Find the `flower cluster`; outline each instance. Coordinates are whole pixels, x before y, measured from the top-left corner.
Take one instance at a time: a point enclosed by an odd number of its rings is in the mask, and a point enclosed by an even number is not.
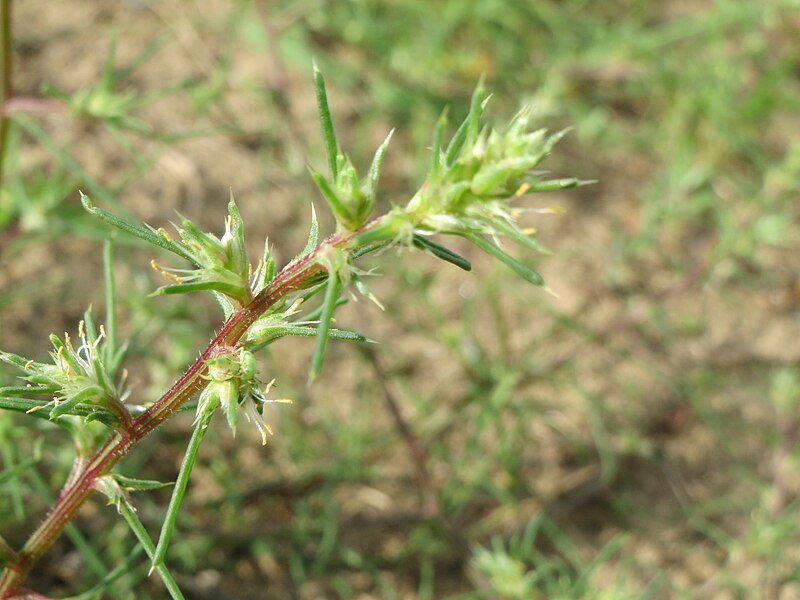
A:
[[[445,112],[439,120],[433,137],[431,166],[425,182],[405,207],[397,207],[357,238],[357,244],[378,244],[386,242],[416,247],[468,270],[469,262],[427,238],[436,234],[456,235],[464,238],[501,261],[526,280],[537,285],[543,285],[543,280],[537,272],[508,254],[499,245],[499,237],[508,237],[528,249],[543,251],[541,245],[531,236],[533,230],[520,227],[517,221],[524,209],[512,207],[512,202],[524,194],[564,189],[588,183],[574,178],[562,179],[547,179],[533,170],[549,153],[565,132],[548,135],[544,129],[530,131],[528,110],[519,111],[502,133],[487,127],[481,128],[481,120],[487,101],[482,86],[478,86],[473,96],[469,113],[446,148],[442,144],[447,121]],[[538,212],[554,212],[553,209],[538,209]]]
[[[221,407],[235,436],[239,407],[243,408],[247,419],[255,424],[262,438],[262,444],[267,444],[267,434],[272,435],[272,430],[263,418],[263,407],[265,403],[291,403],[286,399],[266,399],[274,384],[275,380],[270,381],[263,390],[257,378],[257,363],[253,353],[242,348],[221,348],[215,356],[207,360],[208,373],[206,378],[210,381],[201,394],[197,408],[197,418]]]
[[[441,131],[447,121],[442,118],[434,138],[432,165],[426,182],[408,204],[405,212],[413,218],[415,228],[418,233],[441,233],[468,236],[485,234],[493,236],[505,235],[530,246],[523,238],[529,238],[528,233],[517,226],[516,219],[522,211],[510,207],[512,201],[525,194],[573,187],[585,183],[575,178],[548,180],[532,170],[551,152],[553,146],[565,135],[565,131],[550,135],[543,128],[530,132],[530,111],[525,109],[517,113],[503,133],[488,127],[480,128],[480,122],[487,100],[481,85],[474,93],[470,112],[446,149],[441,147]]]
[[[121,377],[115,378],[116,366],[121,356],[111,356],[103,344],[106,334],[102,325],[97,333],[91,321],[82,320],[79,324],[78,336],[81,343],[76,349],[69,334],[65,333],[63,341],[54,334],[49,337],[54,349],[50,354],[53,363],[40,363],[8,352],[0,352],[0,360],[15,366],[26,374],[22,377],[28,384],[19,388],[2,388],[3,395],[38,396],[49,396],[51,400],[34,402],[27,412],[47,411],[49,418],[54,420],[63,415],[77,413],[89,420],[100,420],[113,427],[127,423],[129,414],[123,403],[130,393],[126,388],[127,373],[123,368]]]
[[[232,197],[229,203],[224,235],[220,238],[202,231],[188,219],[183,218],[181,227],[175,226],[181,238],[181,242],[174,242],[165,230],[159,228],[158,233],[167,242],[180,248],[183,256],[195,265],[195,269],[183,269],[163,268],[154,261],[151,263],[153,267],[175,283],[158,288],[156,294],[176,294],[202,290],[218,292],[242,305],[248,302],[252,296],[252,274],[245,247],[243,221]]]

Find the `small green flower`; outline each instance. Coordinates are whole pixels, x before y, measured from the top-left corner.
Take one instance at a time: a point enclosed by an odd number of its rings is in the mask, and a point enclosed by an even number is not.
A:
[[[257,378],[257,363],[253,353],[243,348],[224,348],[219,351],[217,355],[207,360],[208,373],[206,377],[210,382],[201,394],[197,408],[197,420],[203,415],[220,407],[224,413],[231,429],[235,436],[239,407],[243,408],[247,419],[255,424],[262,438],[262,444],[267,444],[267,434],[272,435],[273,431],[263,418],[263,406],[267,403],[292,403],[287,399],[266,399],[276,380],[270,381],[262,391],[260,382]]]
[[[175,226],[181,238],[181,242],[174,242],[166,231],[159,229],[158,234],[168,242],[179,245],[184,253],[195,266],[195,269],[185,269],[163,268],[154,261],[151,263],[153,267],[175,283],[158,288],[156,294],[173,294],[204,290],[219,292],[242,305],[249,301],[252,295],[251,285],[255,287],[263,287],[261,281],[255,281],[246,252],[243,221],[232,197],[228,206],[228,216],[225,223],[225,232],[221,238],[202,231],[189,220],[184,218],[180,227]],[[255,272],[260,275],[261,265],[269,262],[269,255],[266,251],[265,258]]]
[[[53,333],[50,337],[54,350],[50,352],[52,363],[41,363],[10,353],[0,352],[0,360],[17,367],[25,373],[23,379],[28,382],[24,389],[3,388],[8,393],[25,391],[28,396],[46,395],[52,398],[49,402],[32,407],[27,413],[48,409],[50,419],[73,413],[78,405],[98,407],[97,417],[109,422],[98,413],[113,413],[115,424],[128,421],[128,410],[122,404],[131,393],[126,388],[127,372],[123,369],[121,377],[116,378],[103,347],[105,332],[101,324],[99,334],[91,330],[87,332],[87,327],[84,320],[79,322],[78,334],[81,344],[74,348],[70,335],[65,332],[63,341]],[[86,416],[86,411],[81,411],[81,416]]]

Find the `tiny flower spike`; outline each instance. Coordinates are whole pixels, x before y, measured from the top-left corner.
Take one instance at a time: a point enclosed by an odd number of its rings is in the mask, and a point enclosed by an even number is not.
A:
[[[531,236],[532,230],[521,228],[516,221],[524,209],[511,208],[511,202],[528,193],[560,190],[590,183],[576,179],[541,179],[541,173],[532,171],[549,153],[566,132],[549,135],[542,129],[529,131],[530,110],[519,111],[503,133],[479,126],[488,99],[480,84],[473,95],[470,111],[446,148],[442,148],[443,131],[446,126],[446,112],[441,116],[434,133],[432,148],[433,154],[431,168],[424,184],[403,209],[397,208],[380,219],[380,223],[359,235],[358,241],[363,244],[380,242],[387,239],[403,245],[413,245],[462,268],[469,269],[469,263],[446,248],[426,239],[433,234],[457,235],[464,238],[501,261],[526,280],[537,285],[543,285],[544,281],[537,272],[508,254],[499,247],[498,237],[507,237],[528,249],[545,251]],[[550,208],[537,212],[556,212]],[[486,241],[487,236],[496,243]]]

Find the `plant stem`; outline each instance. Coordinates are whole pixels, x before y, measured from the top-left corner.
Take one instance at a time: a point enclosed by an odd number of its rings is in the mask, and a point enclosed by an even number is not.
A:
[[[215,355],[219,348],[235,345],[257,319],[270,307],[293,291],[305,288],[313,278],[327,269],[315,258],[330,247],[346,247],[358,232],[342,233],[332,236],[303,258],[289,264],[250,303],[234,312],[201,355],[157,402],[132,422],[129,428],[117,432],[91,457],[84,462],[79,471],[71,476],[48,515],[19,552],[6,565],[0,576],[0,599],[13,597],[35,562],[44,554],[61,534],[93,491],[96,479],[107,474],[142,439],[166,420],[206,384],[203,378],[207,371],[206,361]],[[368,228],[377,224],[377,219],[363,228]]]

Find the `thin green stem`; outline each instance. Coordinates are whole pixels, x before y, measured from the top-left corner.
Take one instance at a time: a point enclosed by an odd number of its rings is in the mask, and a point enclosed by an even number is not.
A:
[[[164,561],[175,526],[180,508],[187,488],[190,475],[192,470],[202,441],[204,437],[216,406],[209,406],[199,417],[196,423],[181,465],[179,473],[174,485],[173,491],[161,530],[159,538],[154,554],[151,558],[152,568],[163,567]]]

